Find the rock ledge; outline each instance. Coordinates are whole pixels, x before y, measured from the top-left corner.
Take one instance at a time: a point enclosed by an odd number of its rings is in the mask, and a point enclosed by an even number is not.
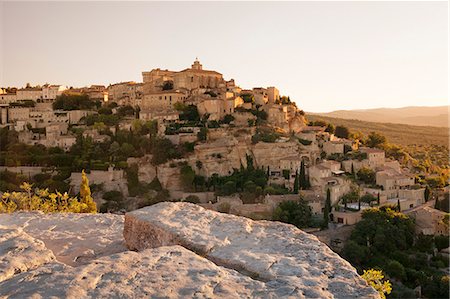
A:
[[[245,218],[207,210],[197,205],[186,203],[172,203],[165,202],[125,214],[124,237],[128,248],[132,250],[141,250],[163,246],[180,245],[204,257],[220,266],[236,270],[241,273],[265,284],[265,297],[326,298],[379,298],[378,293],[363,280],[349,263],[341,258],[315,237],[300,230],[291,225],[268,221],[255,221]]]

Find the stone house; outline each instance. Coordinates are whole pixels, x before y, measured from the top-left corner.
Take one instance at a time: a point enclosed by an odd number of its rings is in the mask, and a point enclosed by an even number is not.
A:
[[[384,165],[385,161],[385,154],[384,150],[377,149],[373,148],[362,147],[358,150],[360,150],[360,152],[368,154],[367,155],[368,163],[368,167],[372,169],[374,169],[377,167]]]
[[[415,219],[416,229],[416,233],[421,233],[427,235],[442,235],[449,236],[449,222],[448,213],[435,209],[428,205],[422,205],[406,213],[411,217]]]
[[[110,85],[107,90],[108,92],[108,101],[116,102],[118,104],[122,106],[127,105],[136,106],[140,105],[143,98],[144,91],[142,83],[138,83],[131,81],[127,82],[123,82]]]
[[[322,146],[323,151],[328,155],[326,156],[333,154],[343,154],[344,152],[344,142],[340,141],[327,141],[323,143],[323,148]]]
[[[383,189],[388,198],[388,199],[395,198],[399,198],[399,190],[403,189],[407,189],[415,183],[414,177],[411,173],[399,172],[393,169],[386,168],[384,170],[376,172],[376,184],[383,187]]]

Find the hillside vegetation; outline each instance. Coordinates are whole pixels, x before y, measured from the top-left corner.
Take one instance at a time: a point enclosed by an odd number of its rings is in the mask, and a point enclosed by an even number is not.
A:
[[[308,114],[306,118],[310,121],[322,120],[326,122],[347,127],[352,131],[359,131],[365,135],[366,135],[373,131],[382,134],[387,138],[388,142],[406,146],[409,145],[429,145],[431,144],[448,147],[449,143],[449,129],[444,127],[419,126],[407,125],[403,124],[383,123],[365,121],[353,119],[346,119],[322,116],[318,115],[312,115]]]
[[[440,106],[436,107],[413,107],[391,108],[363,109],[365,110],[339,110],[326,113],[317,113],[317,115],[347,119],[355,119],[374,122],[387,123],[408,124],[406,125],[423,126],[449,127],[449,106]]]

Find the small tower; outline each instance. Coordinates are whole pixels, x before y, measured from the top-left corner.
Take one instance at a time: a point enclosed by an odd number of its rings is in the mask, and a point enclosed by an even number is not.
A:
[[[197,57],[196,58],[196,59],[192,65],[191,68],[197,70],[202,70],[202,66],[199,61]]]

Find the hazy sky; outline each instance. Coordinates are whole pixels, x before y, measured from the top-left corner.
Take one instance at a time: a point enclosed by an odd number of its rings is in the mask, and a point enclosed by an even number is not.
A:
[[[33,84],[51,83],[78,86],[142,80],[141,71],[159,67],[178,71],[190,66],[197,55],[205,69],[218,70],[227,79],[234,78],[242,88],[277,86],[283,95],[288,95],[305,111],[329,111],[339,109],[348,109],[448,104],[448,3],[440,2],[187,2],[0,2],[0,28],[1,32],[0,57],[0,86],[22,86],[29,82]]]

